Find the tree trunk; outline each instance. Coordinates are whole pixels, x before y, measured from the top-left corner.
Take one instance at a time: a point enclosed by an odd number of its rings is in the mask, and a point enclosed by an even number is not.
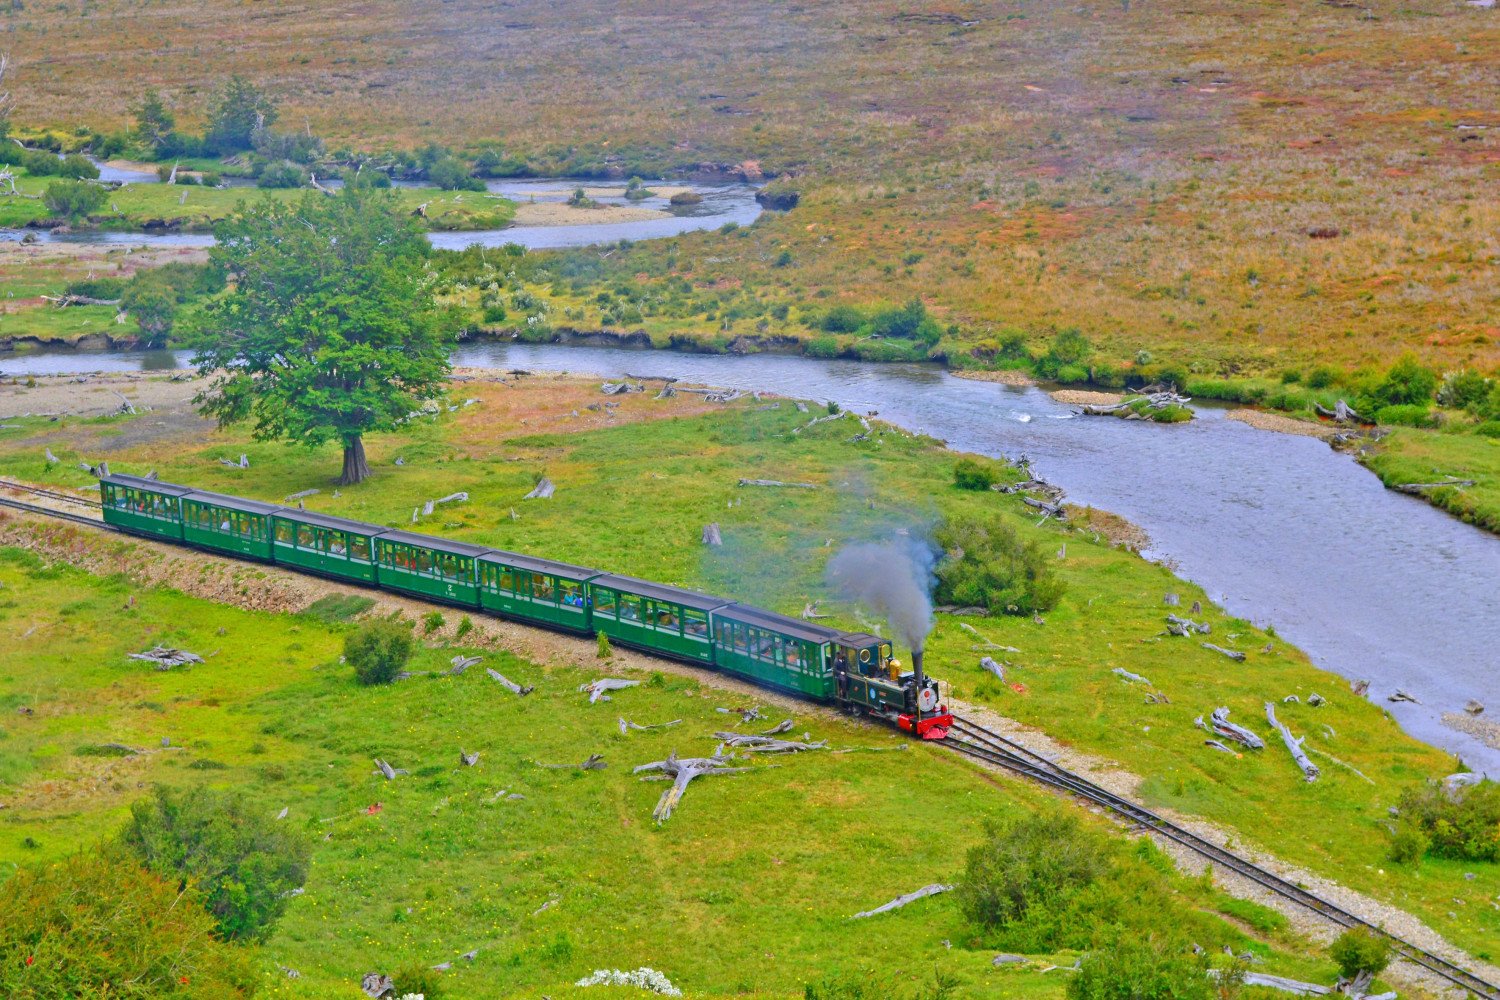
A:
[[[339,485],[353,485],[364,481],[370,474],[361,435],[355,435],[344,440],[342,473],[338,481]]]

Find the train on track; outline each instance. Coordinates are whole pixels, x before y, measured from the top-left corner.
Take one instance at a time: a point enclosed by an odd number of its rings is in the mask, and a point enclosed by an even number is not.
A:
[[[953,721],[938,682],[923,673],[920,651],[914,651],[910,671],[902,667],[889,640],[871,634],[844,632],[723,598],[607,572],[491,548],[113,472],[99,478],[104,522],[132,533],[392,591],[580,635],[606,634],[609,642],[721,671],[757,683],[884,720],[925,739],[944,739]]]

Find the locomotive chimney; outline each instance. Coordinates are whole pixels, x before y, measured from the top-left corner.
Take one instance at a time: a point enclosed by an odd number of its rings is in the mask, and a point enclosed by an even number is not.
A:
[[[914,679],[914,689],[919,698],[924,686],[923,659],[924,654],[921,649],[913,650],[912,659]]]

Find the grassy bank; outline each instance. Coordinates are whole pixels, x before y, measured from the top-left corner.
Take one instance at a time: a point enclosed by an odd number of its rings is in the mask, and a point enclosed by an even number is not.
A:
[[[439,673],[376,689],[359,688],[336,660],[344,627],[309,615],[259,614],[38,561],[27,553],[0,549],[0,621],[27,633],[0,653],[0,704],[8,712],[0,738],[0,875],[93,846],[151,783],[243,791],[254,810],[278,814],[315,844],[311,877],[257,958],[265,973],[265,997],[353,998],[363,972],[455,963],[442,978],[446,996],[573,996],[572,982],[597,968],[657,967],[693,997],[801,997],[804,983],[833,979],[882,982],[882,996],[910,996],[940,972],[955,981],[951,997],[1061,997],[1065,980],[1046,966],[1072,963],[1072,953],[1040,954],[1021,967],[994,968],[949,895],[853,929],[848,917],[923,883],[953,877],[986,822],[1055,806],[1030,786],[993,780],[954,758],[821,712],[796,713],[797,727],[843,751],[779,758],[749,774],[696,782],[667,826],[654,827],[649,814],[662,787],[629,774],[632,764],[712,749],[711,733],[734,724],[716,709],[741,697],[675,674],[660,674],[593,707],[575,688],[611,669],[528,662],[496,648],[424,648],[411,669]],[[1327,960],[1308,957],[1277,915],[1163,871],[1160,856],[1146,850],[1148,882],[1163,887],[1171,914],[1206,948],[1256,952],[1265,968],[1305,978],[1331,978]],[[208,654],[203,665],[160,673],[126,655],[160,641]],[[448,657],[468,651],[537,691],[516,699],[477,669],[449,677]],[[621,715],[644,722],[683,720],[672,729],[621,735],[614,722]],[[548,770],[537,764],[579,761],[593,752],[606,756],[605,771]],[[377,755],[412,772],[389,784],[370,770]],[[873,934],[900,947],[849,947],[857,935]],[[473,769],[457,766],[458,747],[481,755]]]
[[[832,602],[821,579],[824,562],[843,539],[945,517],[965,519],[996,511],[1050,555],[1068,588],[1061,604],[1041,621],[1010,616],[969,622],[989,639],[1014,648],[1004,686],[979,669],[974,636],[943,616],[929,645],[928,670],[952,683],[956,693],[1042,730],[1068,745],[1119,763],[1146,779],[1139,792],[1150,801],[1231,826],[1237,838],[1419,914],[1451,938],[1479,952],[1500,952],[1483,903],[1500,891],[1500,874],[1482,866],[1469,881],[1460,863],[1431,860],[1403,868],[1386,860],[1388,810],[1404,787],[1453,770],[1453,759],[1404,735],[1389,716],[1261,627],[1223,615],[1199,590],[1090,531],[1035,524],[1016,499],[953,487],[954,456],[934,442],[887,429],[861,442],[847,420],[789,433],[811,418],[786,404],[772,410],[732,407],[723,413],[692,398],[622,397],[614,409],[588,410],[603,401],[592,384],[550,377],[526,379],[517,387],[481,381],[464,383],[456,393],[480,404],[416,425],[405,436],[368,442],[376,478],[333,499],[328,481],[339,465],[332,449],[305,455],[227,434],[204,445],[176,437],[114,446],[111,467],[272,500],[313,487],[325,491],[308,504],[317,509],[405,527],[424,500],[466,489],[471,503],[440,508],[417,529],[719,592],[794,614],[810,599],[821,599],[840,624],[860,625],[854,609]],[[1192,719],[1222,705],[1259,730],[1267,700],[1314,751],[1325,776],[1309,786],[1277,744],[1260,753],[1232,756],[1207,749]],[[99,456],[103,443],[86,427],[66,427],[50,444],[64,464],[47,470],[34,443],[12,438],[0,460],[4,475],[77,485],[87,478],[70,470],[75,455]],[[1187,640],[1163,637],[1165,591],[1203,602],[1216,642],[1248,655],[1242,666]],[[790,491],[739,489],[740,477],[811,481],[818,489]],[[1111,673],[1118,667],[1148,677],[1170,701],[1144,704],[1143,691]],[[520,500],[542,473],[559,485],[554,500]],[[698,544],[702,525],[720,522],[726,545],[715,551]],[[216,458],[248,453],[250,469],[227,469]],[[1327,700],[1321,708],[1306,703],[1313,692]]]
[[[1388,487],[1410,484],[1439,484],[1449,479],[1472,480],[1472,485],[1433,488],[1421,491],[1421,498],[1475,526],[1500,534],[1500,439],[1472,433],[1397,428],[1362,455],[1361,462],[1377,474]]]

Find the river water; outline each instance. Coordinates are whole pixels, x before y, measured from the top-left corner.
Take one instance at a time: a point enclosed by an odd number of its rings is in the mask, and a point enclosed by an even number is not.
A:
[[[554,249],[668,237],[694,231],[717,228],[731,222],[744,226],[753,223],[763,210],[755,198],[757,186],[743,183],[713,184],[672,181],[651,182],[663,187],[692,189],[704,199],[699,205],[671,206],[667,197],[657,196],[633,202],[624,198],[624,183],[558,178],[489,181],[487,189],[518,202],[564,202],[572,189],[580,185],[605,191],[594,198],[603,204],[640,207],[670,213],[663,217],[638,221],[577,225],[510,226],[503,229],[428,233],[430,241],[439,249],[460,250],[473,245],[496,247],[512,242],[532,249]],[[18,241],[29,234],[40,242],[164,248],[212,247],[215,238],[208,233],[162,233],[79,231],[57,233],[47,230],[0,230],[0,240]],[[101,166],[101,178],[126,183],[158,183],[155,175]],[[246,198],[255,198],[256,191],[247,189]]]
[[[1470,697],[1500,711],[1500,539],[1472,528],[1412,497],[1386,490],[1373,475],[1317,439],[1277,434],[1226,419],[1223,407],[1196,406],[1197,420],[1179,426],[1076,416],[1044,391],[959,379],[934,366],[879,364],[767,354],[735,357],[597,348],[500,343],[463,346],[455,355],[456,364],[536,370],[669,375],[704,383],[828,400],[946,440],[957,449],[1013,458],[1028,455],[1039,475],[1066,488],[1070,500],[1118,513],[1145,529],[1152,540],[1146,556],[1169,563],[1234,615],[1272,626],[1327,671],[1372,681],[1369,696],[1381,702],[1399,686],[1421,701],[1388,706],[1407,732],[1461,756],[1472,768],[1500,776],[1500,752],[1441,724],[1442,713],[1459,712]],[[185,367],[187,353],[160,352],[27,354],[0,358],[0,371],[12,374]],[[1225,661],[1225,670],[1254,669]]]

